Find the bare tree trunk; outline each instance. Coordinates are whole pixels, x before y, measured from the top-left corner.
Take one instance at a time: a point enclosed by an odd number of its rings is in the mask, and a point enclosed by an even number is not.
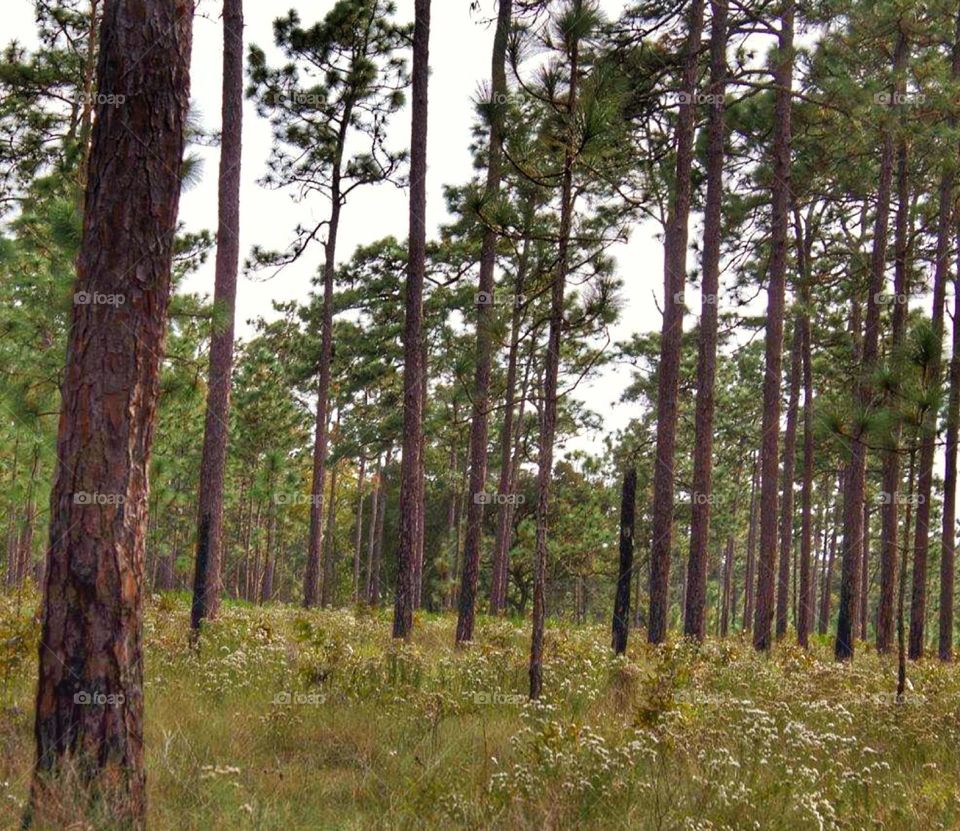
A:
[[[335,531],[336,509],[336,497],[338,477],[338,466],[333,464],[330,475],[330,497],[327,509],[327,522],[323,545],[323,578],[321,590],[321,604],[325,609],[336,602],[336,543],[334,535]]]
[[[938,414],[936,406],[926,411],[922,420],[916,515],[908,657],[914,661],[923,656],[925,623],[930,509]],[[954,176],[952,163],[945,168],[940,180],[936,257],[933,285],[933,301],[932,318],[933,330],[938,342],[943,340],[946,284],[948,278],[951,241],[953,230]],[[929,370],[930,379],[935,384],[940,385],[942,370],[942,347],[934,351]],[[960,15],[958,15],[956,42],[954,47],[953,78],[960,76]]]
[[[82,238],[77,263],[77,291],[69,330],[57,448],[58,465],[50,502],[50,526],[39,654],[39,676],[35,715],[36,765],[25,821],[62,828],[91,811],[85,819],[131,829],[146,828],[146,794],[143,757],[142,587],[148,498],[147,478],[170,292],[170,276],[180,190],[180,173],[188,108],[193,5],[187,2],[142,1],[107,4],[103,22],[96,88],[124,98],[123,106],[99,105],[93,130]],[[117,302],[94,302],[102,295],[117,297]],[[82,787],[83,803],[76,800],[75,785]]]
[[[727,0],[711,0],[712,16],[710,50],[710,69],[707,166],[707,191],[705,212],[700,335],[698,359],[692,512],[685,604],[684,634],[702,641],[705,636],[705,612],[712,490],[712,460],[720,266],[720,252],[723,229],[722,224],[724,149],[724,106],[727,69],[726,62],[727,34]]]
[[[954,279],[955,290],[952,354],[949,369],[949,394],[946,420],[945,461],[941,547],[940,596],[938,653],[941,661],[953,661],[954,599],[956,534],[957,450],[960,421],[960,277]]]
[[[371,504],[371,514],[369,525],[367,564],[364,598],[368,604],[373,605],[373,577],[375,566],[375,558],[378,524],[380,516],[380,496],[382,487],[383,471],[383,465],[378,456],[377,471],[372,481]]]
[[[759,484],[760,466],[760,456],[758,452],[754,458],[751,489],[750,512],[748,527],[747,549],[745,569],[743,629],[747,632],[751,631],[754,613],[755,596],[754,592],[755,582],[755,555],[758,524],[758,507],[757,492]]]
[[[413,582],[418,541],[418,518],[422,513],[420,480],[421,476],[420,456],[422,451],[423,429],[422,395],[423,391],[422,339],[423,291],[426,267],[426,194],[430,18],[431,0],[415,0],[415,12],[410,170],[409,250],[404,337],[404,416],[402,461],[400,491],[400,520],[396,594],[392,637],[409,639],[412,632],[414,596]]]
[[[359,595],[363,531],[363,510],[366,457],[361,455],[357,486],[357,501],[353,567],[353,604],[359,603],[360,593]]]
[[[203,619],[215,617],[218,613],[222,580],[222,548],[223,498],[234,347],[234,324],[239,256],[240,188],[242,146],[243,72],[243,0],[225,0],[223,14],[222,135],[218,190],[219,207],[214,302],[222,316],[211,337],[209,376],[202,457],[199,483],[197,539],[191,625],[195,631]]]
[[[564,306],[566,283],[569,267],[569,249],[574,210],[573,167],[575,158],[574,137],[567,134],[562,179],[557,267],[551,284],[549,330],[544,369],[538,464],[535,555],[534,562],[532,633],[529,667],[529,698],[539,699],[542,689],[543,638],[545,622],[548,516],[550,491],[553,474],[554,447],[557,413],[560,354],[564,322]],[[579,39],[573,37],[569,46],[570,68],[569,86],[565,108],[568,119],[572,121],[578,107]]]
[[[680,366],[682,346],[689,213],[692,186],[691,177],[694,148],[698,59],[703,28],[704,0],[690,0],[681,82],[681,98],[676,131],[676,165],[674,185],[665,232],[664,257],[664,304],[658,372],[657,437],[654,476],[652,537],[650,559],[650,609],[648,625],[648,641],[654,644],[662,643],[667,637],[669,605],[669,576],[672,554],[675,477],[675,458]]]
[[[812,336],[808,306],[809,300],[809,291],[805,290],[802,297],[804,306],[798,321],[801,331],[803,388],[804,392],[803,427],[804,432],[803,453],[801,538],[798,611],[797,622],[798,643],[804,648],[808,647],[809,635],[812,628],[814,605],[814,581],[811,574],[811,557],[813,544],[812,525],[813,501],[813,484],[815,459],[812,358]]]
[[[470,439],[470,481],[468,491],[466,536],[456,635],[456,643],[461,644],[473,639],[475,599],[479,569],[487,462],[489,390],[493,351],[493,298],[497,235],[494,225],[487,225],[482,244],[478,290],[476,364]],[[502,137],[507,87],[505,64],[512,13],[512,0],[500,0],[498,18],[493,47],[489,147],[484,203],[497,202],[502,174]]]
[[[823,582],[821,590],[821,602],[819,611],[818,634],[826,635],[828,630],[831,611],[833,572],[838,540],[838,532],[842,517],[842,501],[838,499],[835,504],[835,510],[832,525],[830,546],[823,578]],[[846,473],[842,472],[838,478],[841,492]]]
[[[774,612],[774,572],[777,554],[777,530],[780,394],[787,255],[791,133],[791,110],[794,52],[794,0],[785,0],[781,17],[777,61],[774,77],[776,88],[775,119],[773,145],[773,170],[771,236],[771,254],[768,282],[768,302],[765,347],[764,407],[762,423],[760,519],[760,548],[758,560],[758,585],[753,637],[754,648],[767,651],[771,644],[771,628]]]
[[[798,316],[794,323],[791,353],[790,386],[784,442],[782,492],[780,526],[780,546],[776,619],[776,636],[779,641],[787,633],[790,574],[790,559],[793,546],[794,495],[797,423],[802,371],[802,330]]]
[[[525,240],[518,261],[514,300],[511,321],[511,335],[508,355],[505,402],[501,436],[501,456],[498,492],[500,499],[498,506],[497,528],[492,567],[491,598],[491,614],[498,615],[504,613],[506,606],[508,565],[513,509],[512,500],[508,498],[513,491],[515,479],[513,465],[515,449],[515,411],[517,404],[517,375],[519,352],[520,329],[523,316],[522,302],[529,252],[529,240]],[[522,402],[520,414],[516,419],[518,426],[522,421]],[[528,378],[529,368],[528,362],[526,373]]]
[[[898,665],[897,701],[902,700],[905,691],[906,681],[906,667],[907,655],[905,621],[906,584],[909,559],[909,545],[905,544],[902,548],[900,563],[897,621]],[[908,481],[907,495],[912,496],[914,492],[916,452],[912,447],[909,454]],[[912,513],[912,502],[909,498],[906,503],[904,526],[904,541],[909,540],[911,527]]]
[[[630,593],[633,565],[637,474],[635,467],[631,465],[626,472],[623,481],[621,497],[620,535],[619,546],[619,567],[612,626],[613,632],[613,649],[617,655],[625,653],[628,639],[630,606]]]
[[[867,451],[860,426],[855,426],[851,439],[852,453],[846,476],[840,602],[834,655],[839,660],[852,659],[854,652],[854,631],[857,618],[859,576],[863,554],[863,505],[865,498]],[[872,394],[870,378],[877,357],[880,319],[880,303],[885,271],[888,229],[888,217],[893,173],[894,143],[891,131],[886,131],[882,147],[869,287],[861,364],[856,393],[858,404],[865,409],[870,406]],[[898,35],[894,59],[894,78],[891,92],[896,93],[900,90],[898,75],[907,57],[907,43],[902,31]]]

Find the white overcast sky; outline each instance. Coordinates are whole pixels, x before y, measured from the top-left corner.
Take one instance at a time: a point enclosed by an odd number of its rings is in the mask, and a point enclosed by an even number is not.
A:
[[[470,15],[469,0],[434,0],[432,14],[428,194],[428,233],[447,221],[442,194],[444,184],[462,183],[471,176],[470,131],[475,118],[472,100],[480,85],[488,81],[493,28],[482,21],[494,10],[492,0],[484,0],[484,15]],[[308,226],[326,215],[327,206],[321,198],[295,204],[287,192],[266,190],[256,183],[263,174],[271,143],[270,127],[249,101],[245,102],[241,205],[241,256],[245,258],[254,244],[281,249],[286,247],[298,222]],[[630,243],[613,249],[626,303],[620,322],[613,332],[613,342],[627,338],[632,332],[653,330],[661,327],[657,299],[662,295],[662,248],[653,235],[658,229],[652,224],[635,229]],[[339,261],[348,260],[356,247],[391,234],[403,240],[407,233],[407,193],[389,185],[367,188],[354,194],[345,210],[338,247]],[[200,0],[194,30],[191,97],[205,127],[212,132],[220,128],[222,41],[220,0]],[[272,300],[304,299],[322,256],[322,248],[316,245],[304,258],[271,280],[241,278],[238,293],[238,333],[241,337],[250,333],[247,321],[260,315],[269,316]],[[609,367],[593,384],[581,386],[577,394],[604,418],[602,433],[578,438],[568,446],[599,451],[603,435],[624,426],[636,412],[615,402],[629,379],[623,367]],[[281,60],[272,39],[272,21],[290,8],[297,8],[305,24],[315,22],[333,6],[333,0],[281,0],[277,2],[246,0],[245,5],[245,42],[260,45],[275,64]],[[190,230],[216,230],[218,148],[198,148],[204,162],[201,181],[183,194],[180,216]],[[28,46],[35,42],[32,0],[6,0],[3,42],[16,38]],[[409,146],[410,113],[407,108],[392,118],[391,145],[396,148]],[[213,259],[187,283],[186,290],[213,295]],[[606,15],[616,18],[625,6],[622,0],[600,0]],[[413,0],[397,0],[399,21],[413,19]],[[692,290],[687,297],[688,308],[699,308],[698,294]],[[692,223],[691,235],[699,234],[699,223]]]

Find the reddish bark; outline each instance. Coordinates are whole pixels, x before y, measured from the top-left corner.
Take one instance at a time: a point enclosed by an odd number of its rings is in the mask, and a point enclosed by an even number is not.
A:
[[[681,84],[681,100],[676,131],[676,160],[675,181],[665,233],[664,256],[664,305],[658,371],[657,430],[653,496],[652,538],[650,553],[650,611],[648,625],[649,643],[662,643],[667,636],[669,601],[669,577],[672,554],[675,477],[675,455],[680,364],[682,345],[689,213],[692,187],[691,174],[694,153],[697,71],[703,26],[704,0],[690,0]]]
[[[763,395],[760,495],[760,548],[758,560],[757,598],[753,637],[754,647],[759,650],[769,650],[771,643],[771,628],[774,612],[774,570],[777,554],[777,530],[780,394],[787,255],[788,212],[790,207],[790,183],[791,108],[794,53],[794,1],[786,0],[782,10],[776,67],[774,72],[775,94],[775,118],[773,144],[773,171],[771,233],[771,255],[768,279],[768,302],[765,341],[765,369]]]
[[[707,186],[704,227],[702,294],[697,379],[692,514],[685,605],[684,634],[702,640],[705,636],[705,610],[712,489],[712,463],[715,377],[718,330],[718,313],[723,191],[725,87],[726,83],[727,0],[711,0],[712,18],[711,26],[709,99],[711,103],[708,119]]]
[[[242,0],[225,0],[223,17],[222,132],[218,190],[218,228],[215,273],[214,304],[222,318],[212,335],[203,449],[199,482],[197,544],[191,619],[191,628],[199,628],[201,620],[217,616],[222,588],[222,538],[224,486],[233,359],[235,306],[239,258],[240,188],[242,146],[243,72],[243,15]]]
[[[408,639],[412,633],[414,597],[413,579],[417,554],[419,518],[422,514],[420,482],[422,478],[420,460],[423,439],[422,384],[423,362],[422,357],[423,288],[426,269],[426,191],[430,20],[431,0],[416,0],[413,51],[413,70],[409,226],[409,251],[404,332],[404,417],[400,493],[400,521],[393,637]]]
[[[122,105],[99,104],[93,129],[81,246],[77,262],[77,295],[69,331],[58,438],[58,464],[50,502],[50,539],[45,580],[35,724],[37,756],[28,812],[39,814],[39,824],[62,828],[89,809],[121,828],[143,829],[147,818],[143,760],[142,587],[148,496],[147,478],[170,291],[171,264],[181,182],[180,171],[188,106],[193,5],[186,1],[133,0],[107,5],[102,26],[97,90],[123,98]],[[78,805],[71,787],[79,783],[90,800]],[[70,816],[55,816],[57,806],[69,805]],[[118,302],[96,302],[111,295]]]
[[[491,224],[485,231],[482,244],[478,291],[476,338],[476,361],[470,441],[470,468],[467,507],[467,521],[464,548],[464,565],[460,590],[456,642],[460,644],[472,640],[483,521],[483,503],[487,471],[488,419],[490,377],[494,345],[492,327],[495,321],[493,310],[494,273],[498,235]],[[502,141],[504,108],[501,102],[507,91],[505,64],[512,10],[512,0],[500,0],[498,18],[493,47],[488,163],[484,202],[491,203],[498,199],[502,175]]]

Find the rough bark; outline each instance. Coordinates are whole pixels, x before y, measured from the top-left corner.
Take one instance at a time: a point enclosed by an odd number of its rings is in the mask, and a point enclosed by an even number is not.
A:
[[[39,676],[35,715],[36,763],[27,815],[43,826],[64,827],[87,811],[119,828],[143,829],[147,818],[143,755],[142,585],[148,498],[147,478],[170,292],[171,265],[180,191],[180,171],[188,106],[193,3],[132,0],[107,5],[102,26],[97,89],[124,97],[122,106],[99,105],[93,129],[82,237],[77,263],[77,294],[69,330],[58,436],[58,464],[50,502],[50,524],[39,652]],[[87,800],[79,805],[72,787],[79,785]],[[96,302],[104,294],[124,299],[120,302]],[[69,816],[57,816],[57,806],[68,806]]]
[[[774,575],[777,553],[777,539],[780,393],[786,277],[788,216],[790,197],[791,108],[794,52],[794,0],[785,0],[781,17],[776,68],[774,74],[776,94],[773,146],[773,171],[771,233],[771,254],[768,278],[768,301],[765,340],[765,368],[763,394],[760,503],[760,543],[756,608],[753,636],[754,648],[767,651],[771,644],[771,628],[774,612]]]
[[[223,14],[222,133],[218,188],[218,227],[215,272],[214,302],[219,319],[211,337],[209,373],[204,434],[198,496],[197,542],[191,618],[192,629],[199,628],[201,620],[217,616],[222,588],[222,541],[224,485],[234,347],[234,321],[239,259],[240,185],[242,147],[243,71],[243,0],[225,0]]]
[[[676,131],[676,157],[675,180],[665,232],[664,257],[664,303],[658,371],[657,434],[653,490],[653,513],[650,561],[650,611],[648,625],[649,643],[662,643],[667,636],[669,601],[669,577],[672,553],[675,477],[675,454],[678,411],[679,376],[682,345],[689,215],[692,185],[691,176],[694,148],[698,59],[703,28],[704,0],[690,0],[681,84],[681,98]]]
[[[418,517],[422,512],[418,497],[422,495],[420,458],[423,436],[422,387],[422,349],[423,289],[426,267],[426,194],[430,18],[431,0],[416,0],[413,45],[413,68],[409,224],[409,257],[406,287],[404,334],[404,413],[400,492],[400,521],[393,637],[408,639],[412,632],[414,596],[413,580],[417,553]]]
[[[727,0],[711,0],[710,80],[708,98],[711,103],[708,118],[707,185],[704,226],[702,290],[697,380],[692,511],[685,605],[684,634],[702,640],[705,636],[705,611],[712,489],[712,463],[715,377],[718,330],[718,314],[723,192],[725,87],[726,83]]]

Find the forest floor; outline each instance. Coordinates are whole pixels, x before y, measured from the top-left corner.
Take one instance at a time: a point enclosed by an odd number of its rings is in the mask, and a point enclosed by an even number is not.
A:
[[[151,599],[146,615],[146,727],[150,828],[207,831],[341,829],[766,829],[960,829],[960,670],[932,660],[910,667],[912,689],[903,703],[894,702],[895,666],[862,647],[853,665],[834,664],[826,641],[809,653],[784,643],[767,659],[738,637],[697,647],[683,641],[654,650],[635,634],[626,660],[611,658],[606,625],[548,629],[544,702],[530,705],[525,696],[529,629],[519,622],[479,618],[477,642],[468,650],[453,650],[454,617],[418,615],[414,640],[408,646],[390,641],[388,613],[304,611],[291,606],[253,607],[227,603],[219,620],[205,631],[198,653],[187,645],[188,605],[185,595]],[[0,828],[18,826],[33,757],[32,718],[37,627],[31,615],[37,599],[0,598]],[[109,829],[109,821],[72,825],[72,829]]]

